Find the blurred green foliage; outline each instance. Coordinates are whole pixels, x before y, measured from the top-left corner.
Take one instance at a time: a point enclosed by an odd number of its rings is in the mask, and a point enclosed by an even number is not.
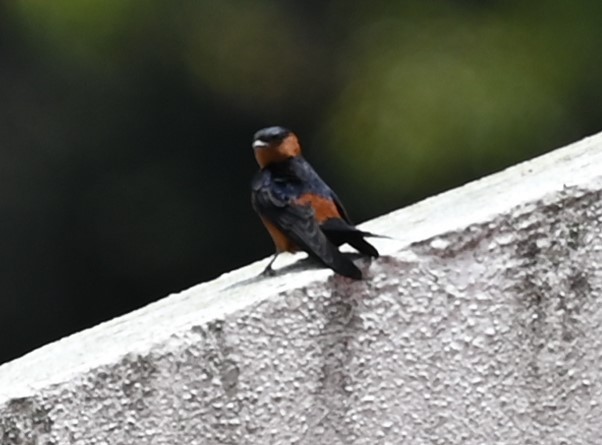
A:
[[[301,136],[307,157],[338,192],[357,221],[368,219],[565,144],[600,129],[602,85],[598,51],[602,41],[600,1],[375,1],[371,2],[234,0],[161,2],[154,0],[22,0],[0,3],[0,195],[3,260],[0,275],[4,296],[0,303],[0,362],[45,342],[133,308],[271,253],[272,244],[250,208],[248,183],[255,169],[249,140],[256,129],[275,124],[289,126]]]

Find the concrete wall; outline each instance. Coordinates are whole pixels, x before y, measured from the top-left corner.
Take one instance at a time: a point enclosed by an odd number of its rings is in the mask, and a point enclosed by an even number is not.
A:
[[[602,138],[601,134],[537,159],[367,223],[366,229],[392,236],[395,240],[375,240],[384,257],[375,261],[359,260],[369,279],[358,283],[296,261],[303,255],[278,262],[284,271],[275,278],[256,279],[266,260],[241,269],[42,348],[0,367],[0,444],[34,444],[415,444],[602,444]]]

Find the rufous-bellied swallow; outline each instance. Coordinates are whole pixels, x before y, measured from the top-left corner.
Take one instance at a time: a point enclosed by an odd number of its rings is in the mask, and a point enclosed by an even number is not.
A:
[[[272,238],[276,249],[275,255],[262,273],[273,274],[272,264],[281,252],[294,252],[302,250],[339,274],[354,279],[362,279],[362,273],[353,262],[339,251],[338,246],[347,243],[361,253],[373,257],[379,257],[378,251],[363,238],[367,236],[378,236],[358,229],[352,224],[348,215],[334,191],[324,182],[308,162],[302,157],[300,144],[296,135],[286,128],[275,126],[262,129],[255,133],[253,141],[254,154],[260,168],[252,182],[252,204]]]

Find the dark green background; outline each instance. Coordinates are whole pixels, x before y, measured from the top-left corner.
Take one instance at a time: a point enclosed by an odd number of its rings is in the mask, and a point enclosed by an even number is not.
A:
[[[46,343],[271,254],[273,245],[250,208],[248,183],[256,168],[250,145],[253,132],[266,125],[286,125],[301,135],[307,157],[338,192],[356,221],[366,220],[563,145],[600,130],[602,88],[600,64],[602,1],[563,1],[290,1],[16,0],[0,2],[0,290],[0,363]]]

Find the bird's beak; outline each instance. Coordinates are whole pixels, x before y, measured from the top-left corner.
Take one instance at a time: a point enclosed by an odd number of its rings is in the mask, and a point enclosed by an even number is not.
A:
[[[256,149],[266,147],[268,146],[268,143],[260,140],[255,140],[252,145],[254,149]]]

